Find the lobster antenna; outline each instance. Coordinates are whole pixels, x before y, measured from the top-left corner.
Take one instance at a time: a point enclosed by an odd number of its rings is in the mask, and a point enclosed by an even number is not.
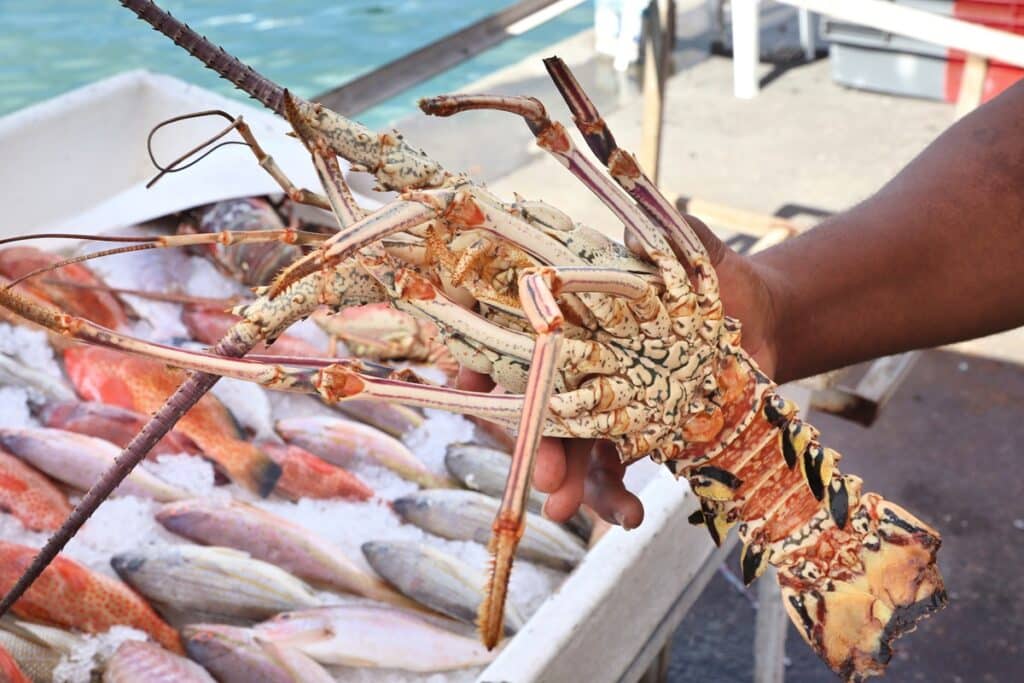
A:
[[[0,239],[0,245],[18,242],[42,239],[70,239],[86,241],[119,242],[130,242],[135,243],[152,241],[155,238],[142,236],[107,236],[83,235],[72,233],[41,233],[37,234],[24,235]]]
[[[233,56],[149,0],[120,0],[121,4],[185,50],[209,68],[244,92],[278,114],[284,117],[283,97],[284,89]]]
[[[176,116],[158,123],[150,132],[147,137],[147,152],[151,162],[160,172],[146,184],[147,190],[161,179],[164,175],[182,171],[191,167],[198,163],[218,149],[230,145],[239,145],[251,147],[249,143],[244,141],[225,141],[213,146],[197,158],[183,165],[179,165],[187,159],[239,127],[242,122],[242,117],[234,117],[222,110],[206,110],[198,112]],[[153,152],[152,143],[154,135],[163,127],[173,123],[208,116],[220,116],[225,118],[231,123],[216,134],[192,148],[166,166],[161,165],[156,159]]]
[[[96,252],[89,254],[74,257],[36,269],[7,283],[4,288],[9,289],[29,279],[48,272],[54,271],[67,266],[102,257],[159,248],[161,246],[153,242],[146,244],[139,244]]]
[[[67,288],[100,291],[118,295],[128,295],[154,301],[178,304],[208,306],[224,309],[231,308],[240,304],[247,303],[252,300],[242,297],[214,298],[125,288],[111,287],[106,285],[86,283],[53,279],[44,279],[44,284]]]

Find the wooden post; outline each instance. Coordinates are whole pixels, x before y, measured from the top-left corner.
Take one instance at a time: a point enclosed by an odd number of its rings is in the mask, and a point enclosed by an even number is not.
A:
[[[955,118],[961,118],[975,109],[981,102],[983,96],[984,82],[987,74],[988,60],[984,57],[970,52],[966,58],[955,109]]]
[[[769,568],[758,580],[757,590],[758,600],[758,607],[755,626],[754,683],[782,683],[784,677],[785,643],[789,622],[781,597],[781,592],[775,576],[776,572],[775,568]]]
[[[656,185],[659,180],[660,142],[662,129],[664,88],[670,66],[671,56],[675,41],[674,22],[675,7],[674,0],[651,0],[644,14],[644,52],[642,128],[639,161],[640,165]]]

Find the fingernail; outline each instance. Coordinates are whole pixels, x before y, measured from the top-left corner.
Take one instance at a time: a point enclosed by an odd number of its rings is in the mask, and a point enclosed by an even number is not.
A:
[[[625,515],[621,512],[616,512],[613,514],[613,518],[616,524],[626,529],[625,520]]]

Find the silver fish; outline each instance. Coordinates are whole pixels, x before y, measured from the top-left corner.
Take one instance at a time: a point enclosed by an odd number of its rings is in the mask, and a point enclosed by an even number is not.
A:
[[[419,492],[394,500],[393,509],[407,521],[435,535],[455,540],[470,540],[487,545],[491,536],[493,523],[499,507],[499,500],[477,492],[462,490],[434,490]],[[581,540],[565,530],[557,524],[533,513],[527,513],[526,530],[518,546],[516,555],[554,568],[569,571],[582,560],[585,550]]]
[[[256,635],[255,640],[266,653],[283,669],[291,674],[298,681],[305,683],[334,683],[335,679],[316,661],[300,650],[279,644]]]
[[[107,661],[102,679],[103,683],[215,683],[214,679],[198,664],[147,641],[128,640],[122,643]]]
[[[390,588],[387,584],[355,564],[331,543],[300,526],[264,510],[237,501],[225,502],[194,499],[166,505],[156,514],[156,519],[168,530],[202,544],[225,546],[248,552],[254,557],[276,565],[303,579],[327,587],[398,605],[411,606],[411,602]]]
[[[76,399],[75,393],[63,378],[56,377],[32,368],[4,353],[0,353],[0,385],[22,386],[26,388],[33,403],[42,403],[48,400],[55,401],[71,401]]]
[[[354,460],[362,458],[375,462],[404,478],[428,488],[443,488],[452,486],[453,482],[445,477],[433,473],[400,441],[372,427],[347,420],[323,416],[286,418],[277,422],[277,431],[289,442],[300,446],[329,462],[344,467]]]
[[[15,619],[5,615],[0,621],[0,645],[9,652],[27,676],[37,683],[50,683],[53,679],[53,673],[63,657],[82,644],[82,638],[68,631]]]
[[[425,422],[423,416],[412,408],[382,401],[353,399],[330,405],[330,407],[352,418],[377,428],[398,439]]]
[[[122,450],[108,441],[80,434],[56,429],[34,428],[30,429],[0,429],[0,445],[29,464],[56,479],[78,489],[88,490],[110,466]],[[163,481],[141,467],[135,467],[115,491],[115,495],[133,495],[165,502],[189,498],[188,493]]]
[[[510,455],[502,451],[471,443],[453,443],[447,447],[445,461],[448,471],[459,481],[468,488],[499,499],[503,496],[511,461]],[[591,521],[583,512],[578,512],[564,524],[583,539],[588,539],[594,526]],[[527,503],[528,510],[537,513],[541,512],[547,496],[531,487]]]
[[[217,624],[197,624],[182,628],[186,650],[190,657],[201,664],[215,676],[220,683],[303,683],[307,681],[330,680],[329,674],[311,660],[305,662],[302,672],[296,672],[297,667],[291,659],[283,663],[260,644],[254,631],[250,629]]]
[[[460,560],[437,549],[416,542],[369,542],[362,545],[362,551],[374,570],[410,598],[438,612],[470,624],[474,624],[484,595],[486,576]],[[520,611],[511,601],[506,601],[504,622],[506,632],[510,635],[519,630],[525,621]]]
[[[385,667],[421,672],[438,672],[485,665],[496,656],[496,652],[488,652],[474,635],[461,635],[445,628],[446,619],[375,604],[352,604],[286,613],[253,628],[259,636],[283,645],[296,647],[322,664],[361,667]]]
[[[170,546],[118,554],[111,558],[111,565],[122,579],[150,600],[183,613],[196,612],[205,615],[219,615],[239,619],[261,619],[285,611],[321,605],[321,601],[307,584],[274,565],[252,558],[249,554],[228,548],[189,546]]]

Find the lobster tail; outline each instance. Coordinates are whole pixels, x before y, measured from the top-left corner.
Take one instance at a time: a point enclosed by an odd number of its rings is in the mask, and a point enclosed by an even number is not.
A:
[[[149,0],[120,0],[122,5],[136,14],[139,18],[170,39],[219,75],[268,108],[283,116],[283,88],[231,55]]]
[[[916,628],[917,622],[946,605],[946,593],[934,558],[941,542],[937,532],[900,507],[873,493],[859,495],[860,481],[857,477],[837,475],[829,491],[845,491],[851,501],[845,526],[824,510],[803,528],[778,544],[778,578],[787,612],[806,641],[835,672],[853,682],[882,673],[893,652],[893,640]],[[802,541],[806,543],[794,551],[786,547]]]
[[[787,612],[806,641],[833,670],[852,682],[883,673],[893,653],[892,641],[915,628],[918,621],[945,606],[946,596],[935,560],[941,541],[938,533],[908,512],[874,493],[861,494],[861,479],[838,472],[839,453],[818,443],[818,430],[798,418],[796,406],[777,394],[773,383],[759,372],[743,351],[732,346],[724,356],[717,373],[720,401],[686,423],[678,448],[667,450],[669,468],[679,476],[687,477],[702,506],[690,518],[694,524],[705,524],[717,544],[734,525],[743,543],[741,566],[743,581],[748,584],[775,565]]]

